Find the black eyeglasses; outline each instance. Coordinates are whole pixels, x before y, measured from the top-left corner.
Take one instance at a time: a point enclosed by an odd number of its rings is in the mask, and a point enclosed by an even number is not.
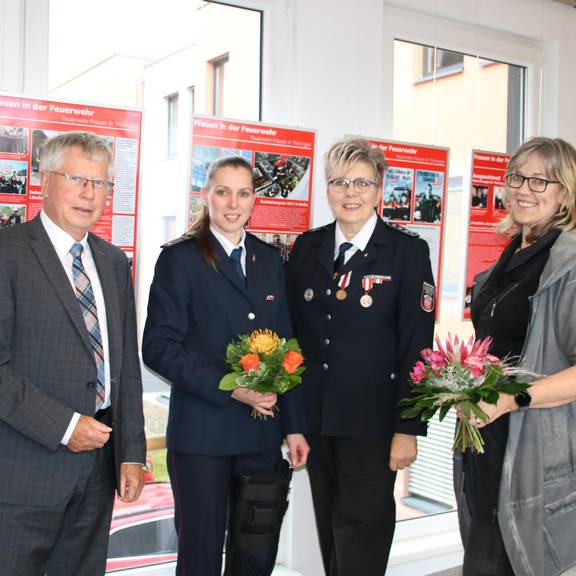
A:
[[[533,192],[538,193],[542,193],[546,191],[548,184],[561,183],[558,181],[553,181],[537,177],[526,177],[520,174],[516,174],[512,173],[507,175],[505,178],[506,183],[510,188],[517,189],[521,188],[525,181],[527,181],[529,189]]]

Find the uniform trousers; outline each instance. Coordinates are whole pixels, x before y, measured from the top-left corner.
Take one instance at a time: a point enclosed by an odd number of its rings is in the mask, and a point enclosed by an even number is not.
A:
[[[360,439],[307,434],[310,450],[307,466],[310,479],[317,527],[325,572],[327,576],[381,576],[385,573],[395,528],[395,504],[393,492],[396,474],[389,469],[390,439]]]
[[[110,439],[104,448],[87,453],[86,463],[73,492],[68,499],[55,505],[37,506],[22,504],[0,504],[0,576],[104,576],[111,518],[114,500],[115,478]]]
[[[175,501],[175,522],[178,535],[178,558],[176,574],[180,576],[221,576],[222,559],[227,522],[228,511],[234,509],[233,494],[235,481],[240,475],[275,472],[282,457],[279,446],[278,450],[249,454],[214,456],[190,454],[173,450],[168,451],[168,468]],[[277,548],[246,551],[236,551],[234,555],[234,566],[226,566],[226,574],[233,576],[266,576],[272,572],[275,563]]]

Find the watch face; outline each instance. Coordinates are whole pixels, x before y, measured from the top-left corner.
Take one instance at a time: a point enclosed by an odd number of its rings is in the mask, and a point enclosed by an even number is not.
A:
[[[514,397],[516,402],[519,408],[525,408],[529,407],[531,402],[531,398],[530,394],[526,391],[518,393]]]

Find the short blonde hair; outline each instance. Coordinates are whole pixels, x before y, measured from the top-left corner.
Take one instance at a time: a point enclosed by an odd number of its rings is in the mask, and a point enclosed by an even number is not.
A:
[[[327,182],[336,177],[340,176],[350,167],[360,162],[364,162],[370,165],[374,171],[376,182],[379,187],[382,186],[385,172],[388,167],[383,151],[379,148],[370,144],[367,140],[360,138],[347,138],[333,144],[324,156],[325,166],[325,176]]]
[[[571,230],[576,228],[576,151],[572,145],[560,138],[535,137],[526,141],[514,152],[507,166],[506,176],[516,173],[528,160],[534,153],[543,161],[546,178],[552,180],[560,182],[564,196],[560,208],[550,221],[534,228],[528,238],[531,243],[553,228],[564,230]],[[498,225],[497,229],[502,234],[510,236],[519,232],[519,226],[510,211]],[[507,186],[504,198],[507,206],[509,201],[509,189]]]

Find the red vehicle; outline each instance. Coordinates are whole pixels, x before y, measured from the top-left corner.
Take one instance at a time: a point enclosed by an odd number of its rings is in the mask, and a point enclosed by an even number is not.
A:
[[[141,495],[137,502],[128,504],[116,499],[111,525],[106,574],[151,566],[166,565],[166,574],[173,574],[177,555],[177,536],[174,525],[174,503],[170,483],[151,482],[145,484]],[[154,574],[164,573],[155,570]]]

